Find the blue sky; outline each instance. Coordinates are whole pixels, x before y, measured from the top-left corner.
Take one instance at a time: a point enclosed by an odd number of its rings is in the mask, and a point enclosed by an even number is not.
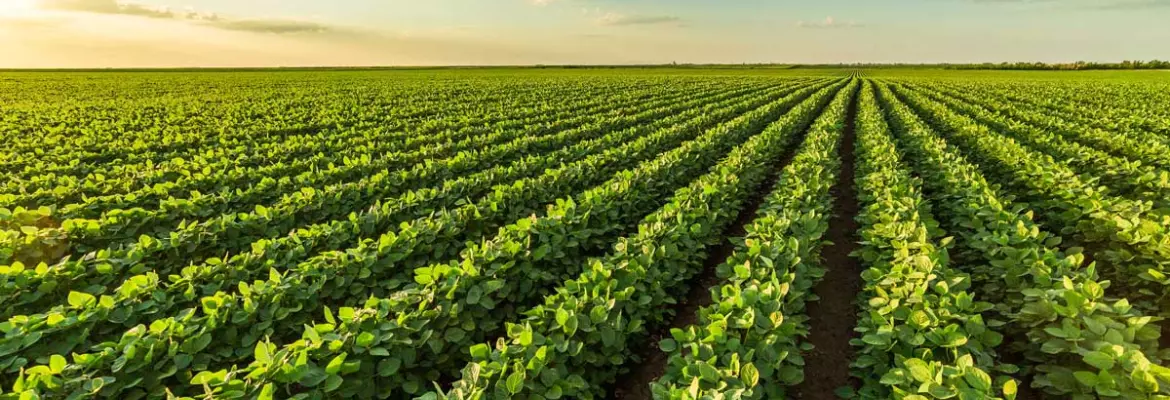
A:
[[[824,0],[820,1],[710,0],[41,0],[0,0],[0,45],[10,55],[0,59],[0,67],[39,67],[350,65],[509,64],[719,62],[923,62],[1128,60],[1170,57],[1170,0]]]

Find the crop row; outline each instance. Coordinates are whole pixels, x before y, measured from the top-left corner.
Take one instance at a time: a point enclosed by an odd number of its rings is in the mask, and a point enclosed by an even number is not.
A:
[[[451,245],[464,243],[455,238],[469,230],[485,232],[493,226],[488,223],[478,229],[472,229],[486,219],[513,220],[533,211],[540,205],[579,189],[583,183],[607,176],[603,168],[621,167],[613,161],[636,162],[641,158],[661,151],[672,142],[717,119],[759,102],[755,99],[736,106],[697,110],[684,116],[688,118],[701,117],[689,126],[669,126],[657,134],[640,139],[627,146],[546,173],[541,177],[499,188],[484,200],[430,216],[424,216],[376,240],[369,240],[343,253],[323,254],[299,265],[287,274],[274,273],[268,282],[258,282],[250,286],[242,285],[237,295],[218,294],[202,298],[203,316],[191,315],[195,323],[190,324],[184,315],[153,322],[169,323],[177,328],[149,334],[154,342],[181,343],[175,337],[209,341],[213,335],[227,339],[234,337],[245,347],[246,353],[236,351],[239,347],[216,349],[217,355],[187,348],[183,352],[209,359],[234,359],[244,354],[251,356],[253,347],[266,331],[270,334],[288,334],[309,314],[317,314],[321,308],[304,306],[302,300],[348,299],[348,292],[371,293],[353,285],[359,282],[383,284],[384,289],[368,288],[375,293],[391,290],[411,279],[392,279],[428,262],[443,260],[458,249]],[[678,174],[693,165],[677,164],[684,170],[651,168],[662,176],[655,180],[636,180],[641,185],[652,182],[665,186],[661,190],[669,190],[669,175],[678,180],[687,174]],[[637,174],[619,174],[615,183],[601,186],[592,192],[604,193],[618,182],[633,182]],[[409,308],[420,307],[402,294],[388,297]],[[216,330],[218,324],[204,324],[215,319],[230,325],[226,330]],[[654,198],[654,191],[640,189],[644,201]],[[246,327],[256,332],[241,332],[233,336],[237,326]],[[157,380],[143,385],[150,390],[158,390]],[[582,201],[594,198],[588,191],[577,197]],[[131,386],[106,387],[116,393]],[[122,353],[115,348],[102,354],[116,355]],[[125,344],[133,346],[144,341],[136,339]],[[165,369],[159,369],[161,379],[168,377]],[[140,368],[150,364],[146,361],[134,364]],[[710,154],[715,154],[714,144],[708,144]],[[251,316],[237,321],[235,315]],[[288,303],[280,293],[289,293]],[[192,332],[178,327],[198,328]],[[278,330],[272,326],[276,321],[281,324]],[[720,110],[707,116],[700,113]],[[100,376],[102,368],[98,368],[94,376]],[[369,280],[371,276],[383,277],[378,280]],[[301,317],[288,318],[290,312]],[[102,360],[104,366],[114,361]],[[660,167],[671,164],[652,163]],[[556,215],[553,208],[546,213]],[[76,370],[85,374],[85,367]],[[126,372],[113,369],[114,374]],[[303,294],[307,299],[292,295]]]
[[[1060,86],[1046,82],[1042,84],[1021,85],[1014,82],[991,83],[982,82],[977,85],[949,82],[948,86],[964,90],[1001,96],[1006,100],[1026,107],[1053,110],[1065,116],[1071,121],[1112,131],[1132,132],[1137,135],[1147,135],[1164,140],[1170,140],[1170,125],[1162,108],[1146,104],[1159,99],[1160,87],[1149,85],[1115,87],[1108,85],[1079,82]]]
[[[925,91],[918,91],[928,98],[937,101],[955,111],[963,114],[1039,152],[1060,160],[1084,177],[1094,179],[1120,195],[1137,200],[1150,201],[1155,208],[1170,210],[1170,202],[1166,199],[1170,194],[1170,173],[1134,160],[1116,156],[1102,150],[1100,145],[1085,145],[1076,140],[990,112],[975,103],[961,101]],[[1139,144],[1126,143],[1124,148],[1149,148]],[[1101,134],[1109,139],[1120,137],[1107,133]]]
[[[1093,265],[1085,266],[1085,256],[1075,249],[1066,253],[1057,247],[1063,239],[1042,230],[1026,210],[999,195],[974,165],[968,162],[938,136],[906,106],[887,100],[885,109],[916,170],[923,178],[928,194],[949,230],[958,234],[957,247],[968,264],[981,297],[996,305],[995,313],[1014,346],[1006,350],[1023,354],[1032,374],[1033,386],[1055,396],[1100,396],[1108,398],[1140,398],[1159,391],[1155,372],[1167,379],[1166,369],[1158,366],[1157,342],[1158,330],[1150,324],[1152,319],[1131,306],[1125,299],[1109,298],[1107,291],[1109,283],[1099,278]]]
[[[171,241],[187,239],[181,257],[190,258],[194,255],[221,255],[226,252],[238,251],[239,247],[261,237],[282,235],[292,228],[342,217],[352,211],[364,209],[385,198],[391,198],[405,190],[421,188],[447,177],[476,172],[484,159],[494,160],[471,151],[493,145],[507,151],[491,155],[505,161],[549,147],[549,139],[541,142],[538,138],[569,130],[580,135],[587,135],[605,128],[620,128],[631,120],[644,121],[648,118],[645,112],[628,117],[613,117],[592,120],[583,117],[478,135],[446,137],[440,144],[411,151],[391,152],[377,158],[363,158],[331,171],[305,172],[325,179],[312,182],[261,180],[260,184],[244,190],[228,190],[220,194],[165,202],[162,208],[150,210],[139,208],[118,209],[104,212],[99,219],[70,219],[63,221],[60,235],[70,238],[67,253],[78,257],[91,251],[106,249],[116,252],[128,250],[119,248],[136,240],[149,242],[138,247],[150,248],[149,240]],[[285,220],[277,221],[257,216],[267,209]],[[673,102],[668,100],[636,106],[654,109]],[[67,207],[57,216],[70,218],[71,208]],[[273,189],[285,182],[284,192]],[[278,200],[270,203],[266,200],[278,196]],[[159,259],[159,264],[166,265],[167,259]],[[162,253],[170,249],[163,245]],[[240,214],[253,209],[257,212]]]
[[[1134,301],[1134,305],[1153,315],[1165,316],[1166,287],[1170,282],[1166,277],[1170,263],[1170,216],[1151,210],[1151,204],[1115,196],[1051,157],[1042,155],[968,117],[958,114],[929,99],[895,87],[894,92],[947,139],[963,150],[964,154],[979,166],[989,179],[1011,191],[1013,195],[1029,204],[1035,211],[1040,222],[1074,243],[1089,245],[1096,261],[1102,264],[1102,273],[1120,284],[1117,295]]]
[[[24,194],[6,196],[4,204],[29,205],[43,204],[70,205],[63,213],[65,218],[91,217],[115,207],[126,208],[156,204],[167,207],[170,196],[186,196],[192,192],[232,192],[245,186],[252,190],[259,189],[272,192],[272,183],[283,183],[282,176],[293,178],[288,183],[304,185],[362,176],[388,167],[353,165],[365,157],[351,157],[350,154],[378,155],[375,159],[385,159],[384,153],[405,152],[496,131],[517,129],[525,125],[543,125],[561,121],[567,125],[589,119],[590,114],[599,114],[642,101],[655,94],[634,92],[616,99],[611,94],[584,101],[565,100],[535,107],[525,104],[517,106],[517,110],[487,119],[475,120],[459,114],[415,126],[384,126],[372,120],[322,127],[302,140],[290,136],[269,144],[249,142],[240,149],[257,153],[262,163],[249,163],[227,146],[217,146],[212,153],[173,159],[157,164],[150,162],[141,165],[143,171],[131,170],[120,174],[102,173],[100,179],[92,173],[53,180],[53,173],[36,175],[50,180],[40,188],[11,179],[11,185],[18,185]],[[401,161],[390,156],[390,161]]]
[[[676,193],[670,202],[643,220],[636,233],[618,240],[609,254],[592,260],[580,275],[565,281],[537,305],[525,309],[516,321],[508,323],[505,336],[496,341],[481,342],[468,348],[473,360],[463,368],[462,378],[446,393],[432,393],[427,396],[443,398],[508,398],[541,395],[548,397],[592,398],[605,397],[603,386],[612,381],[630,356],[630,348],[646,341],[649,327],[662,324],[668,313],[664,306],[676,302],[688,281],[696,274],[706,258],[706,248],[720,241],[722,232],[737,216],[747,194],[758,186],[782,151],[793,143],[844,85],[837,84],[821,90],[744,144],[736,148],[710,172]]]
[[[272,210],[258,210],[260,216],[249,218],[260,231],[254,243],[240,231],[222,231],[233,235],[241,244],[250,244],[252,251],[239,254],[227,259],[227,264],[240,272],[265,270],[271,267],[280,268],[322,250],[340,250],[355,244],[358,238],[375,235],[400,223],[425,216],[435,210],[458,205],[460,201],[491,192],[493,186],[540,173],[559,162],[567,162],[565,155],[585,156],[576,147],[560,148],[549,157],[540,157],[541,162],[527,162],[523,159],[457,178],[432,173],[448,164],[431,164],[419,169],[432,172],[427,180],[438,186],[424,187],[385,200],[349,218],[339,218],[323,224],[301,226],[288,237],[265,239],[263,228],[274,220],[305,223],[294,220]],[[48,294],[77,290],[79,281],[87,288],[115,287],[131,274],[153,271],[165,276],[169,269],[149,268],[136,261],[152,254],[147,248],[107,254],[98,253],[98,258],[66,262],[47,269],[15,271],[8,284],[22,300],[13,303],[14,311],[20,311],[18,304],[34,313],[38,308],[39,300],[51,301],[61,297]],[[498,160],[493,157],[538,145],[551,149],[577,139],[598,134],[613,124],[602,124],[585,129],[569,131],[543,138],[522,138],[513,146],[496,147],[482,152],[480,160]],[[177,263],[189,260],[194,243],[176,238],[166,242],[146,242],[163,251],[170,245]],[[658,115],[699,105],[705,100],[699,99],[694,101],[659,109],[635,116]],[[190,267],[174,271],[190,278],[203,275]],[[659,125],[625,129],[634,135]],[[451,164],[475,162],[477,158],[461,157]],[[315,199],[322,205],[329,197]],[[229,286],[222,283],[226,277],[220,276],[220,287]],[[208,263],[215,264],[219,259],[211,258]],[[87,289],[92,294],[102,293]],[[401,174],[400,179],[411,175]],[[601,149],[595,146],[583,148]]]
[[[233,101],[230,93],[217,104],[208,104],[205,98],[168,96],[153,101],[148,97],[108,104],[64,104],[50,111],[10,112],[20,114],[9,138],[16,138],[27,132],[28,136],[14,143],[13,156],[3,160],[5,172],[22,163],[24,173],[51,172],[59,165],[82,176],[112,175],[123,166],[139,164],[165,164],[174,159],[199,160],[216,163],[223,161],[214,155],[238,151],[251,152],[254,146],[318,137],[318,142],[328,136],[319,136],[322,130],[331,127],[353,127],[360,131],[384,128],[399,130],[413,126],[418,131],[444,126],[448,128],[475,122],[477,116],[487,121],[511,110],[547,103],[549,99],[576,98],[567,94],[584,93],[603,97],[615,89],[643,90],[654,86],[636,80],[609,84],[517,85],[513,83],[478,82],[483,89],[497,88],[501,91],[469,90],[462,85],[423,85],[427,90],[420,92],[417,84],[394,88],[346,88],[330,92],[327,87],[308,87],[303,94],[299,90],[272,92],[257,87],[249,101]],[[264,161],[270,157],[243,158],[248,166]]]
[[[992,376],[996,363],[996,349],[1004,337],[984,320],[983,313],[994,305],[977,300],[971,292],[971,280],[969,276],[953,268],[945,248],[951,238],[945,238],[921,193],[921,182],[912,175],[901,159],[875,97],[873,86],[868,84],[861,94],[858,114],[857,153],[858,190],[862,209],[857,219],[861,222],[859,257],[867,268],[862,274],[863,284],[857,330],[860,337],[852,341],[858,349],[852,366],[862,385],[855,395],[860,398],[909,398],[913,395],[940,398],[960,396],[964,398],[1015,398],[1017,382],[1004,375]]]
[[[722,283],[711,289],[712,304],[699,310],[696,325],[670,330],[671,336],[658,345],[670,355],[665,373],[651,387],[656,398],[672,399],[731,398],[754,399],[783,397],[787,387],[800,383],[804,377],[802,352],[810,349],[800,341],[809,333],[803,308],[806,301],[816,299],[809,291],[825,271],[819,264],[819,254],[828,225],[833,200],[829,189],[836,183],[841,163],[837,150],[844,134],[846,113],[861,81],[854,80],[833,101],[810,128],[804,141],[790,163],[781,173],[775,188],[764,200],[742,238],[732,239],[737,246],[731,256],[717,267],[716,275]]]
[[[383,207],[376,200],[380,193],[383,204],[390,200],[416,197],[417,191],[459,176],[458,171],[473,177],[485,176],[475,174],[477,166],[523,157],[525,151],[562,148],[566,143],[597,135],[607,129],[618,128],[695,106],[701,99],[664,108],[660,106],[626,118],[609,120],[551,135],[519,136],[511,142],[472,153],[461,154],[447,160],[436,160],[396,173],[385,173],[377,177],[335,187],[330,191],[305,190],[286,198],[286,202],[273,207],[258,207],[250,214],[230,214],[198,224],[185,225],[165,238],[142,237],[137,243],[122,249],[114,248],[98,252],[95,257],[68,259],[42,271],[29,270],[10,272],[6,289],[20,290],[11,294],[29,298],[15,304],[22,304],[44,297],[55,290],[76,290],[97,285],[106,286],[117,283],[129,273],[139,273],[149,270],[165,275],[179,268],[200,254],[210,257],[229,251],[240,251],[250,245],[257,254],[256,241],[282,236],[286,233],[314,229],[313,223],[327,223],[341,219],[353,211]],[[506,181],[477,179],[482,182],[479,188],[457,193],[473,196]],[[330,241],[335,247],[345,242]],[[726,93],[717,99],[735,95]],[[77,282],[85,282],[85,286],[77,286]],[[459,197],[445,197],[455,201]],[[52,287],[43,287],[47,281]],[[35,289],[31,294],[24,290]],[[101,293],[83,289],[94,294]]]
[[[413,102],[407,103],[401,99],[388,101],[366,99],[337,102],[323,108],[326,113],[343,111],[326,118],[310,113],[317,118],[309,124],[296,123],[297,114],[286,108],[278,118],[291,120],[284,126],[270,126],[258,133],[246,127],[256,119],[273,117],[262,113],[259,109],[243,110],[246,115],[226,116],[218,132],[209,132],[216,124],[207,120],[208,109],[193,109],[188,106],[177,106],[171,109],[153,109],[141,110],[123,107],[109,113],[88,109],[88,118],[81,118],[68,112],[37,114],[38,119],[73,119],[97,125],[75,132],[77,128],[54,121],[27,121],[17,130],[41,131],[42,137],[28,137],[14,143],[17,156],[8,159],[5,164],[10,175],[21,178],[38,177],[52,178],[56,175],[79,177],[115,176],[144,166],[157,164],[166,167],[170,161],[178,159],[202,162],[223,163],[215,154],[226,155],[236,153],[242,164],[251,165],[269,159],[254,151],[287,142],[302,143],[323,133],[332,133],[324,128],[367,124],[386,121],[392,126],[399,127],[443,113],[464,115],[467,105],[413,96]],[[516,89],[516,95],[511,97],[481,98],[480,108],[505,100],[501,107],[521,106],[535,97],[546,93],[530,89]],[[27,155],[19,155],[24,146],[44,146],[34,164],[15,170]],[[353,112],[365,118],[355,120],[342,115]],[[257,104],[261,109],[275,106],[270,101]],[[288,104],[293,109],[305,106]],[[191,114],[205,114],[194,119]]]

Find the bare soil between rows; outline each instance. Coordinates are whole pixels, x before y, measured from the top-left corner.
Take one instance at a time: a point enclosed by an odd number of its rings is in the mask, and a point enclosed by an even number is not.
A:
[[[807,314],[810,318],[810,336],[804,339],[816,347],[805,355],[805,380],[792,390],[792,399],[836,399],[835,390],[843,386],[857,387],[857,381],[851,377],[849,367],[853,357],[853,349],[849,341],[856,336],[854,329],[857,324],[857,309],[855,302],[862,287],[861,266],[857,259],[849,256],[857,247],[857,233],[860,228],[855,218],[860,209],[855,184],[854,156],[855,140],[855,122],[858,98],[856,94],[848,108],[845,130],[842,141],[838,149],[839,156],[842,161],[839,181],[831,190],[834,199],[833,214],[825,238],[833,243],[821,249],[822,263],[826,269],[825,277],[812,288],[820,300],[808,303]]]

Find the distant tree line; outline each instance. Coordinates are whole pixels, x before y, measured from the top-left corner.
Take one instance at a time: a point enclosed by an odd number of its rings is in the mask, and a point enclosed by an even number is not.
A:
[[[950,63],[928,64],[892,63],[817,64],[800,65],[795,68],[849,68],[880,69],[887,68],[902,69],[906,68],[972,70],[1139,70],[1170,69],[1170,61],[1152,60],[1148,61],[1134,60],[1128,60],[1120,62],[1094,62],[1080,61],[1069,63],[1020,62],[980,63]]]
[[[392,70],[430,70],[521,69],[704,69],[712,68],[717,69],[937,69],[970,70],[1139,70],[1170,69],[1170,61],[1152,60],[1148,61],[1134,60],[1127,60],[1120,62],[1093,62],[1079,61],[1071,63],[1017,62],[983,63],[939,63],[931,64],[909,63],[858,63],[812,64],[748,63],[725,64],[707,63],[682,63],[674,62],[666,64],[570,65],[547,64],[525,65],[409,66],[358,66],[346,67],[342,66],[320,67],[245,67],[167,68],[119,68],[47,69],[6,69],[0,68],[0,72],[26,71],[99,72],[218,72],[275,71],[365,71]]]
[[[1170,61],[1152,60],[1148,61],[1134,60],[1127,60],[1122,62],[1112,63],[1089,62],[1081,61],[1070,63],[1050,63],[1030,62],[966,64],[949,65],[944,68],[952,69],[987,69],[1010,70],[1136,70],[1159,69],[1170,69]]]

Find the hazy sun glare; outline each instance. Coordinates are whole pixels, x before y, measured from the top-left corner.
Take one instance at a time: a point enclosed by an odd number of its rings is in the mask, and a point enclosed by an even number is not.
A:
[[[35,10],[36,0],[0,0],[0,16],[16,16],[30,13]]]

